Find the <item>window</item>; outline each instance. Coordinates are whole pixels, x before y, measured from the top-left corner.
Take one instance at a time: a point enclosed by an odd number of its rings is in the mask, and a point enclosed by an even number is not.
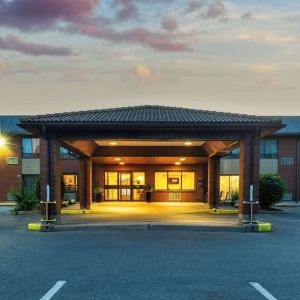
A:
[[[37,138],[23,138],[22,141],[22,157],[25,158],[38,158],[39,156],[40,148],[39,139]]]
[[[118,184],[118,172],[105,172],[105,185],[114,186],[114,185],[117,186]]]
[[[67,149],[63,147],[60,147],[60,158],[63,159],[69,160],[73,159],[77,159],[79,158],[78,155],[75,154]]]
[[[220,199],[224,201],[229,200],[231,200],[232,194],[236,192],[238,193],[239,191],[239,176],[231,176],[225,175],[227,176],[220,176]]]
[[[145,185],[145,173],[143,172],[133,172],[133,185],[137,186],[144,185]]]
[[[77,175],[78,174],[63,174],[64,190],[66,192],[76,192],[78,190]]]
[[[33,192],[35,185],[39,179],[39,175],[24,175],[22,176],[23,180],[22,185],[24,190],[30,193]]]
[[[294,163],[293,157],[281,157],[281,165],[293,165]]]
[[[237,148],[233,150],[232,149],[231,153],[223,157],[223,159],[238,159],[240,156],[240,148]]]
[[[266,140],[261,140],[260,147],[260,157],[263,158],[277,158],[278,152],[278,144],[277,140],[265,139]]]
[[[158,190],[194,190],[195,188],[195,173],[193,172],[155,172],[155,189]]]

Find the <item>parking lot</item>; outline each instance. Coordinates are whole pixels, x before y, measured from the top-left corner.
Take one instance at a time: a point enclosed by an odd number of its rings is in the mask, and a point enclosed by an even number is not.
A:
[[[25,225],[32,220],[33,216],[12,216],[2,210],[0,214],[0,282],[0,299],[154,299],[298,299],[300,292],[300,262],[299,258],[300,248],[300,210],[291,208],[283,212],[278,212],[259,216],[264,219],[272,221],[274,230],[270,233],[164,231],[125,231],[61,232],[51,233],[29,232],[25,229]]]

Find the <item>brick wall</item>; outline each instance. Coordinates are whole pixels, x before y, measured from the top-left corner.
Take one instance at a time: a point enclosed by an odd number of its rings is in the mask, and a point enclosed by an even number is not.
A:
[[[20,137],[9,138],[9,145],[5,146],[0,149],[0,201],[7,202],[7,193],[14,191],[21,192],[22,182],[21,149],[21,141]],[[19,161],[18,165],[7,165],[7,157],[18,157],[18,161]]]

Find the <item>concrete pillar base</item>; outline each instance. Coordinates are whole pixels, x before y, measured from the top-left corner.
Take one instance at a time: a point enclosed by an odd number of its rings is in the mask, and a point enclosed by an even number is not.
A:
[[[238,219],[238,223],[241,224],[246,224],[250,222],[250,218],[249,214],[247,214],[239,213]],[[257,219],[255,213],[253,216],[253,221],[256,222],[257,222]]]

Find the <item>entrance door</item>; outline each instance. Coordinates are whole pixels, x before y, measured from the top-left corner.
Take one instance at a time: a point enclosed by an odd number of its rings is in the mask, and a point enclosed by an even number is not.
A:
[[[120,172],[119,175],[119,182],[120,186],[119,193],[119,199],[124,201],[128,201],[131,200],[131,173],[129,172]]]

